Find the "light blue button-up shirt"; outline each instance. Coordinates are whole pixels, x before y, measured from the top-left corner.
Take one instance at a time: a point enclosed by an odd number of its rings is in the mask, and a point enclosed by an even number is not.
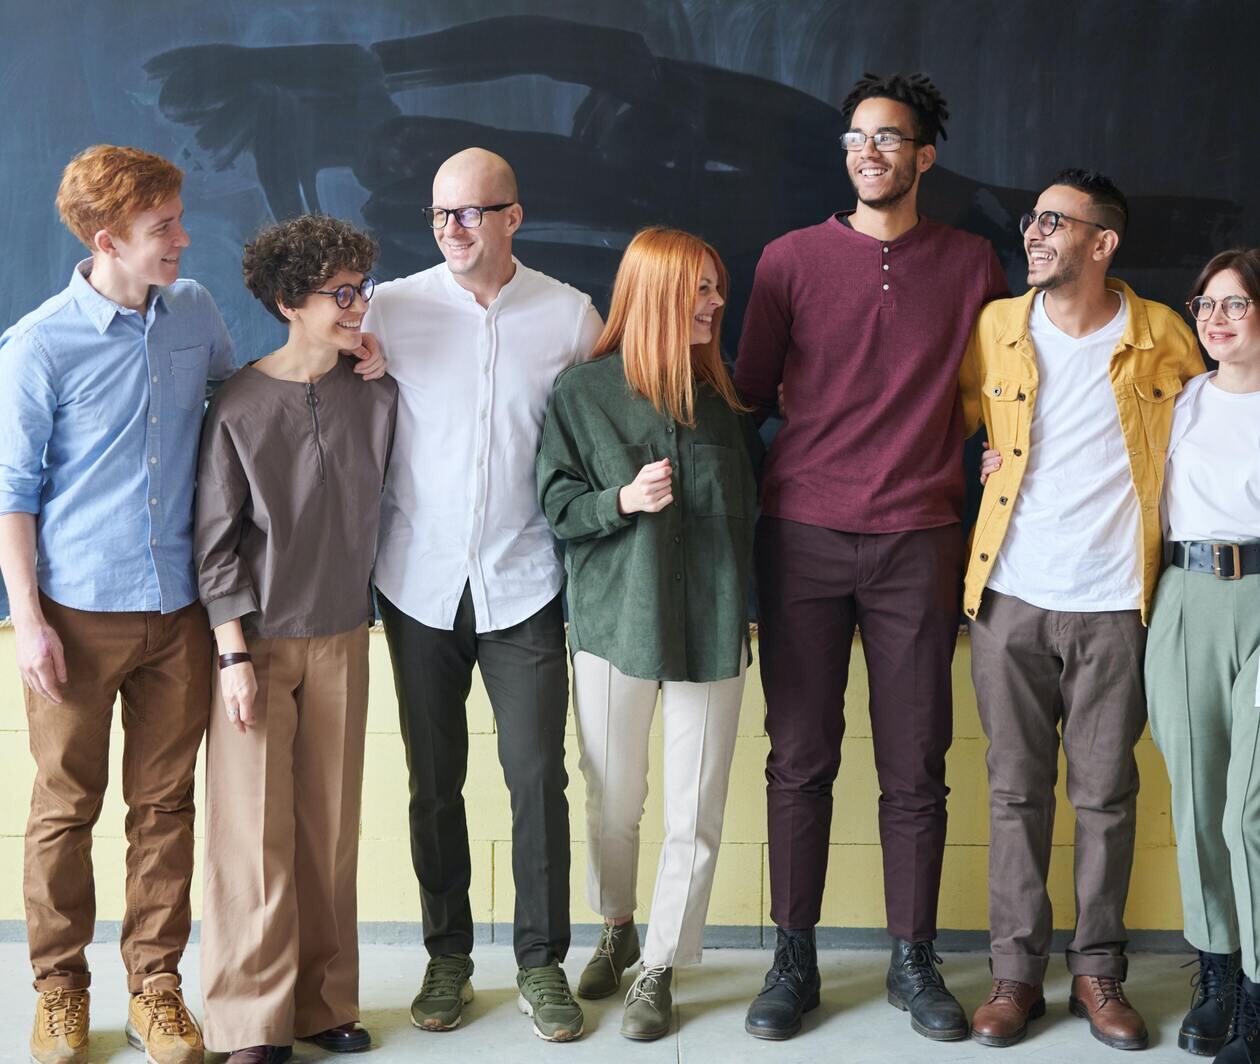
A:
[[[24,512],[37,515],[37,578],[40,589],[59,604],[86,611],[176,611],[198,598],[192,559],[192,515],[196,462],[207,379],[225,379],[235,368],[232,342],[213,299],[203,287],[190,279],[154,289],[145,314],[121,307],[100,294],[87,282],[91,259],[76,267],[68,287],[0,335],[0,513]]]

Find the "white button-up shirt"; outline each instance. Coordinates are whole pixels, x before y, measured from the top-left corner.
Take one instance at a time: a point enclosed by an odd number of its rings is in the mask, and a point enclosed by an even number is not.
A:
[[[378,286],[364,326],[379,338],[400,391],[395,441],[384,490],[375,583],[383,594],[409,616],[430,627],[451,630],[465,583],[470,586],[477,632],[501,630],[527,619],[560,592],[564,568],[537,499],[535,460],[555,376],[568,366],[589,356],[603,325],[588,296],[514,260],[516,272],[487,309],[455,281],[445,264]]]

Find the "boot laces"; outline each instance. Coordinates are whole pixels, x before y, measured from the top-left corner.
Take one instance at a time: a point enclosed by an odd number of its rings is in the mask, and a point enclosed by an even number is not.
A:
[[[1115,977],[1089,976],[1089,981],[1095,995],[1098,1009],[1104,1008],[1109,1001],[1114,1001],[1123,1004],[1128,1004],[1123,992],[1121,981]]]
[[[793,936],[786,936],[783,942],[776,948],[772,967],[767,976],[767,985],[786,985],[795,993],[797,988],[806,982],[805,972],[806,964],[804,940]]]
[[[597,957],[603,957],[611,961],[618,946],[618,939],[630,925],[626,924],[617,925],[605,923],[601,932],[600,938],[597,944],[595,953]]]
[[[177,992],[169,989],[151,991],[143,991],[138,995],[139,1003],[150,1019],[151,1029],[155,1028],[164,1035],[176,1037],[189,1033],[190,1021],[185,1005]]]
[[[989,1001],[993,1002],[1000,998],[1006,998],[1014,1001],[1020,990],[1021,984],[1018,980],[996,979]]]
[[[1236,990],[1236,1004],[1233,1035],[1252,1043],[1260,1038],[1260,999],[1253,996],[1240,986]],[[1242,975],[1240,971],[1238,978],[1241,983]]]
[[[668,966],[662,965],[655,966],[644,966],[637,978],[633,982],[627,995],[626,1002],[627,1006],[636,1001],[642,1000],[650,1004],[654,1002],[654,997],[659,991],[659,982],[668,970]]]
[[[85,1004],[83,992],[64,988],[56,988],[43,994],[43,1005],[46,1034],[51,1037],[70,1036],[78,1033],[82,1026],[85,1014]]]
[[[935,966],[944,962],[935,951],[930,941],[924,941],[911,944],[901,966],[911,980],[917,992],[929,987],[943,987],[943,981]]]
[[[1230,978],[1230,964],[1228,960],[1223,963],[1211,955],[1204,954],[1185,963],[1179,967],[1197,966],[1198,970],[1192,976],[1190,982],[1193,991],[1191,1008],[1197,1008],[1211,998],[1224,1005],[1226,998],[1234,991],[1233,982]]]

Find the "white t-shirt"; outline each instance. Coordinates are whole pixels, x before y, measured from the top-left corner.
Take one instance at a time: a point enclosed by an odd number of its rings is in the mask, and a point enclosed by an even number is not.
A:
[[[1037,293],[1030,316],[1029,331],[1037,356],[1039,383],[1031,427],[1027,467],[1014,504],[1008,528],[987,586],[1044,609],[1075,612],[1099,612],[1140,608],[1142,600],[1140,512],[1108,368],[1126,327],[1127,307],[1122,295],[1116,316],[1103,328],[1077,339],[1056,328],[1044,309],[1044,293]]]
[[[1260,392],[1243,394],[1225,392],[1210,379],[1197,391],[1195,416],[1169,456],[1165,487],[1165,503],[1170,541],[1208,541],[1241,542],[1260,539],[1260,462],[1255,461],[1260,449]]]

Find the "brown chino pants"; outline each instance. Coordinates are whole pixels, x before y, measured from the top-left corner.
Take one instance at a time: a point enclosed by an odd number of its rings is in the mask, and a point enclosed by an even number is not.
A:
[[[990,914],[992,975],[1040,986],[1047,970],[1053,923],[1047,883],[1051,854],[1060,730],[1067,763],[1067,793],[1076,815],[1074,870],[1077,921],[1065,958],[1071,974],[1124,978],[1126,973],[1124,912],[1135,845],[1136,803],[1139,783],[1134,748],[1147,720],[1142,671],[1146,635],[1138,610],[1089,613],[1050,611],[987,589],[979,616],[971,622],[972,671],[981,721],[990,743],[987,759],[990,791]]]
[[[358,1019],[357,861],[368,687],[368,627],[331,636],[248,641],[257,681],[256,722],[242,735],[227,719],[217,680],[207,740],[206,845],[201,953],[206,1048],[222,1052],[260,1044],[280,1045]]]
[[[756,548],[762,677],[767,704],[766,728],[772,744],[767,763],[771,918],[780,928],[807,929],[819,921],[828,862],[833,784],[839,769],[845,724],[844,704],[855,626],[859,626],[870,683],[870,714],[879,787],[879,819],[888,931],[906,940],[934,939],[946,827],[945,757],[952,739],[951,667],[961,604],[963,538],[959,525],[890,534],[851,534],[764,516],[758,526]]]
[[[211,642],[205,612],[198,603],[166,615],[155,612],[91,612],[72,609],[41,595],[43,614],[63,642],[68,678],[58,705],[25,689],[30,747],[37,769],[25,839],[24,886],[29,947],[36,991],[86,987],[91,983],[84,950],[93,938],[96,910],[91,834],[100,814],[108,777],[110,728],[114,701],[121,693],[123,737],[122,789],[127,808],[125,909],[120,947],[131,993],[139,992],[147,975],[177,972],[191,926],[189,892],[193,867],[194,770],[209,708]]]

